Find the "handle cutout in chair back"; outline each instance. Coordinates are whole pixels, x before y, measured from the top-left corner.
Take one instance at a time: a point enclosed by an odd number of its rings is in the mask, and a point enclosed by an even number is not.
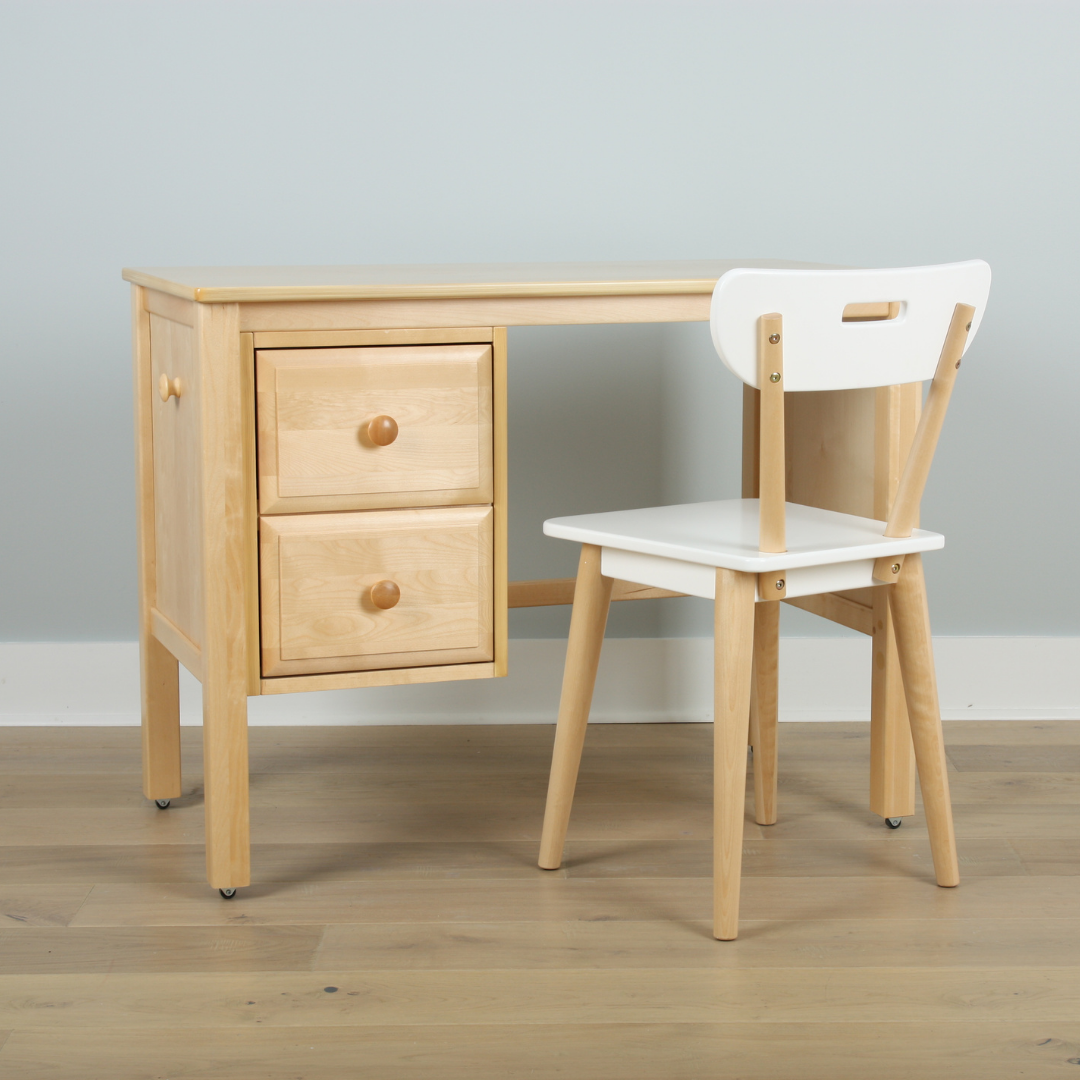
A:
[[[932,378],[957,302],[975,308],[968,344],[978,330],[990,283],[990,267],[981,260],[944,265],[882,270],[800,270],[737,268],[722,276],[714,289],[711,310],[711,327],[714,344],[723,362],[746,384],[759,389],[757,325],[761,315],[780,313],[784,328],[784,384],[787,392],[862,388],[919,382]]]
[[[842,322],[873,322],[888,321],[898,318],[903,305],[903,301],[881,301],[879,302],[859,302],[849,303],[844,306],[842,314]]]

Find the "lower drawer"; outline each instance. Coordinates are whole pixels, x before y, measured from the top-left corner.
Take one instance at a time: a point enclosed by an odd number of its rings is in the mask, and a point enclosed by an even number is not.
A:
[[[263,517],[260,521],[260,583],[262,672],[264,677],[492,661],[493,657],[493,509],[489,506]]]

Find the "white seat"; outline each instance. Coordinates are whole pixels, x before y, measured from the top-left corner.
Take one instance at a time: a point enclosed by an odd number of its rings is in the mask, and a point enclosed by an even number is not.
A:
[[[546,870],[560,865],[614,578],[714,600],[715,641],[714,754],[714,935],[726,941],[737,936],[748,735],[754,707],[755,784],[767,775],[771,788],[762,825],[775,821],[775,652],[755,654],[755,639],[776,641],[779,599],[871,586],[887,590],[938,885],[955,886],[959,877],[920,553],[944,546],[942,535],[914,528],[925,481],[962,356],[981,321],[991,278],[987,264],[974,261],[940,266],[868,271],[801,271],[736,269],[721,277],[713,293],[711,324],[714,344],[722,361],[757,393],[757,498],[649,508],[550,519],[543,531],[582,544],[539,861]],[[785,502],[784,392],[850,389],[922,381],[934,377],[887,522]]]
[[[785,504],[787,550],[778,554],[759,550],[759,500],[739,499],[629,510],[551,519],[544,523],[544,534],[602,548],[602,575],[715,600],[715,569],[719,567],[756,574],[784,571],[786,598],[875,585],[872,568],[878,558],[935,550],[944,546],[944,535],[916,528],[908,538],[884,537],[885,522],[792,503]],[[766,593],[757,599],[774,599]]]

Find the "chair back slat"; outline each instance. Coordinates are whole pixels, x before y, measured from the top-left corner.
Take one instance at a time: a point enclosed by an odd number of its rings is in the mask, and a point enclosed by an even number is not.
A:
[[[758,319],[765,314],[780,313],[784,326],[784,386],[787,391],[839,390],[919,382],[932,378],[957,302],[975,308],[968,344],[975,337],[990,286],[990,268],[984,261],[976,260],[945,265],[883,270],[779,270],[738,268],[720,277],[713,294],[711,313],[712,339],[722,360],[744,383],[759,389]]]
[[[780,553],[786,551],[786,475],[784,392],[783,319],[778,313],[762,315],[758,322],[758,354],[760,391],[759,440],[759,551]]]
[[[975,314],[973,306],[957,303],[942,349],[934,376],[888,519],[884,535],[890,537],[909,537],[918,521],[920,503],[962,357],[966,347]]]

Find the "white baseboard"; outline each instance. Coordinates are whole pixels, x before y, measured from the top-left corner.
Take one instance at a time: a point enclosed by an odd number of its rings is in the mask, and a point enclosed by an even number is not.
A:
[[[506,679],[322,692],[254,698],[249,701],[250,722],[257,725],[312,724],[551,723],[556,714],[566,642],[559,639],[512,640],[510,674]],[[939,637],[935,641],[942,715],[946,719],[1080,719],[1080,638]],[[135,725],[139,718],[137,646],[133,643],[0,643],[0,725]],[[606,642],[594,700],[593,719],[599,722],[660,722],[711,720],[711,640],[710,639],[610,639]],[[783,638],[781,648],[781,719],[791,721],[868,720],[870,639],[842,638]],[[200,688],[193,678],[182,672],[182,722],[200,724]]]

